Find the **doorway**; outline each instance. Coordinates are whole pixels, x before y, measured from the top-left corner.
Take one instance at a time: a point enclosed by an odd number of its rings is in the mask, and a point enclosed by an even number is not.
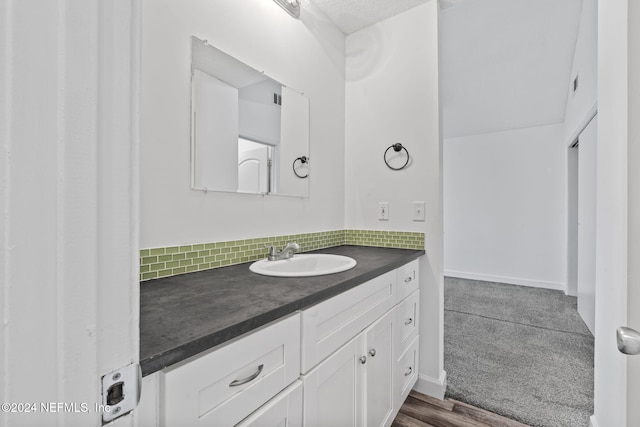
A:
[[[595,309],[596,215],[597,119],[595,115],[586,125],[576,141],[569,149],[568,157],[568,215],[567,294],[576,295],[578,300],[578,312],[591,332],[595,337]]]

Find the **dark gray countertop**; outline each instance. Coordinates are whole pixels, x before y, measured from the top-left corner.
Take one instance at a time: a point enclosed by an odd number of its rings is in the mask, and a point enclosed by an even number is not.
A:
[[[339,246],[316,251],[320,253],[333,253],[353,257],[357,262],[356,267],[345,272],[322,276],[299,278],[272,277],[259,275],[250,271],[248,263],[142,282],[140,290],[140,360],[143,376],[148,375],[301,309],[306,308],[361,284],[384,273],[397,268],[423,255],[425,251],[415,250],[354,246]]]

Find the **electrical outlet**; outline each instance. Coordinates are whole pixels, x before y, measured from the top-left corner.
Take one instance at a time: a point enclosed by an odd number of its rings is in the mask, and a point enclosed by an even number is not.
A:
[[[389,203],[387,202],[381,202],[379,203],[378,214],[378,219],[381,220],[385,220],[385,221],[389,219]]]
[[[425,221],[425,202],[423,201],[414,201],[413,204],[413,221]]]

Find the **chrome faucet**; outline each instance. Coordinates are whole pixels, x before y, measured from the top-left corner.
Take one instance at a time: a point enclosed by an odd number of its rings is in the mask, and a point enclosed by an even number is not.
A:
[[[282,251],[278,251],[275,246],[271,245],[265,245],[265,247],[269,249],[267,258],[269,261],[273,261],[287,259],[292,258],[294,253],[295,252],[301,249],[301,248],[297,242],[289,242]]]

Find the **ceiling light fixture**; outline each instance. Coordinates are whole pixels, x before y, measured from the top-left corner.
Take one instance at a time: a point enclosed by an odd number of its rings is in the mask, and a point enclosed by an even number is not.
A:
[[[300,14],[300,0],[274,0],[275,2],[290,14],[293,18],[299,18]]]

